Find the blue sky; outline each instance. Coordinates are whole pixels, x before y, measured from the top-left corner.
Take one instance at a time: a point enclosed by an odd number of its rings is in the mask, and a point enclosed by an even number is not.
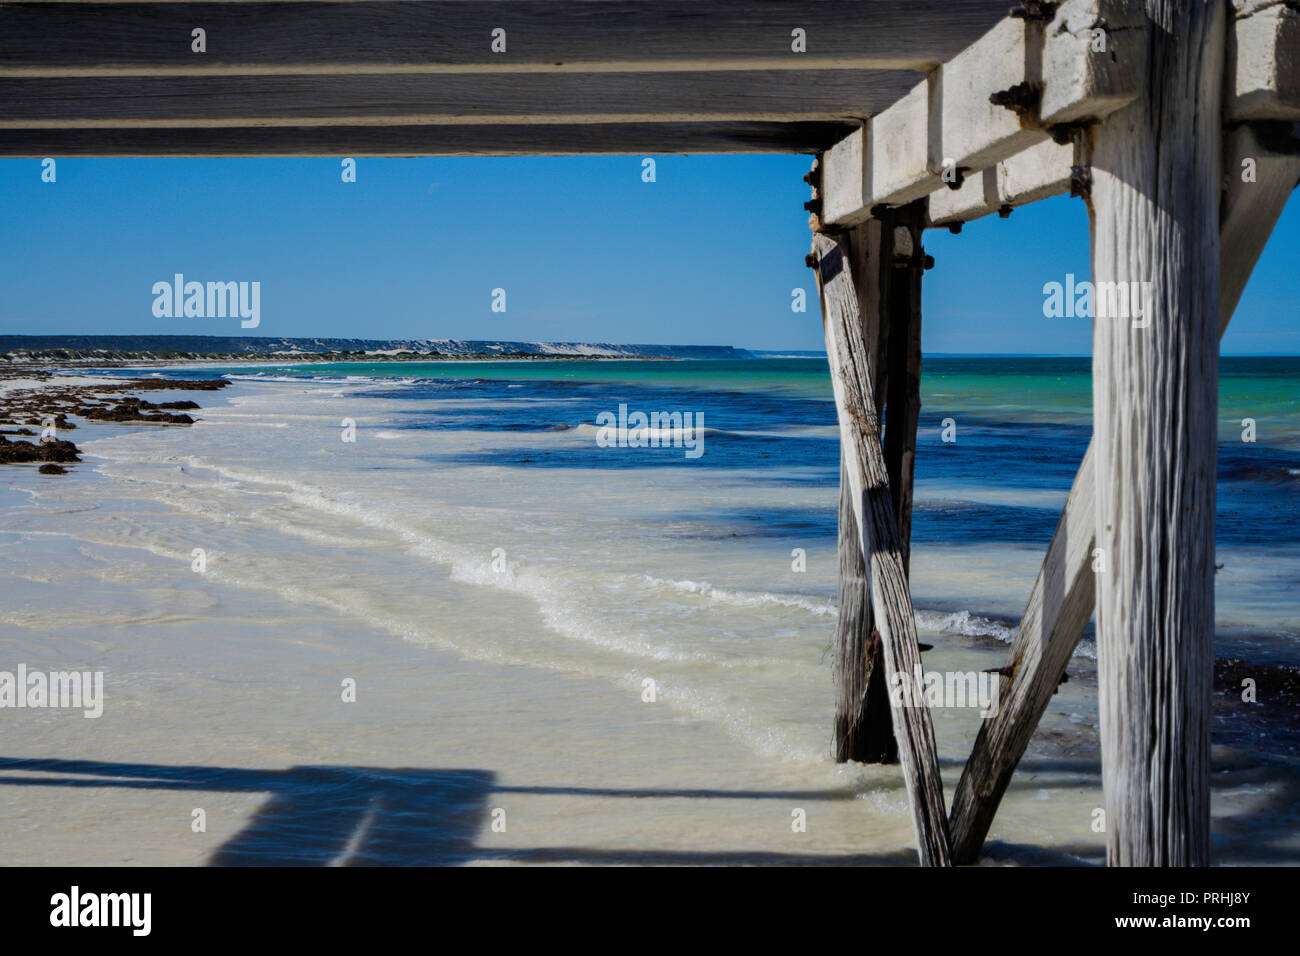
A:
[[[592,341],[730,345],[768,349],[817,349],[822,343],[814,284],[802,260],[808,248],[806,156],[656,156],[656,182],[642,182],[642,156],[478,159],[359,159],[356,183],[342,183],[339,159],[119,160],[61,159],[55,183],[42,183],[39,160],[0,160],[0,333],[133,333]],[[962,233],[926,232],[926,247],[938,263],[925,279],[923,333],[926,352],[1088,354],[1091,336],[1088,319],[1043,317],[1043,283],[1089,272],[1087,220],[1082,202],[1061,197],[968,225]],[[1300,249],[1300,201],[1292,199],[1253,277],[1224,342],[1225,354],[1300,354],[1296,265]],[[247,333],[234,318],[154,318],[152,285],[179,272],[196,281],[260,281],[262,325]],[[807,289],[808,311],[791,311],[794,288]],[[506,289],[506,312],[491,310],[494,288]]]

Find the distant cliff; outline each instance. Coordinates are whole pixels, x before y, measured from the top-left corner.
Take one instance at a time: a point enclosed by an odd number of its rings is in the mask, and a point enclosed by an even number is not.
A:
[[[740,359],[756,357],[752,352],[727,346],[625,345],[605,343],[561,343],[439,339],[401,340],[380,340],[337,338],[293,338],[162,335],[0,335],[0,360],[17,361],[47,359],[82,360],[152,358],[274,358],[341,356],[361,358],[488,356],[587,356],[601,358]]]

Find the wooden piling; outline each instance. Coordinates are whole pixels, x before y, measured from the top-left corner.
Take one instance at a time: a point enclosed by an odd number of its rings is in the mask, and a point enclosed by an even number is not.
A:
[[[1096,575],[1099,705],[1108,862],[1113,865],[1206,865],[1210,851],[1209,740],[1214,618],[1214,540],[1218,369],[1220,133],[1226,5],[1211,1],[1146,0],[1143,5],[1153,26],[1147,38],[1147,86],[1133,103],[1109,117],[1095,132],[1091,202],[1093,287],[1103,282],[1142,283],[1144,322],[1097,314],[1094,319],[1094,421],[1097,480],[1096,541],[1104,566]]]
[[[867,566],[876,630],[880,636],[901,767],[911,809],[921,864],[950,866],[948,826],[933,727],[928,709],[920,696],[896,692],[921,671],[920,653],[882,449],[870,365],[861,334],[862,323],[851,272],[849,243],[816,233],[813,242],[825,328],[828,355],[841,432],[842,449],[861,548]]]
[[[883,449],[905,573],[909,565],[915,445],[920,406],[920,299],[923,256],[920,240],[925,214],[924,203],[917,202],[897,210],[879,210],[877,216],[851,231],[848,242],[859,307],[862,345],[870,361],[877,420],[884,422]],[[837,762],[891,763],[897,761],[897,745],[888,703],[880,641],[874,626],[869,590],[842,462],[839,547],[838,616],[834,644],[836,708],[834,746]]]
[[[892,234],[887,265],[889,276],[887,295],[888,363],[891,372],[887,384],[886,407],[883,447],[899,534],[904,570],[909,570],[915,451],[920,409],[921,341],[921,291],[924,255],[921,239],[926,214],[924,201],[917,201],[888,213],[887,223]]]
[[[841,460],[838,562],[838,615],[835,626],[833,675],[836,705],[834,729],[834,749],[837,762],[895,763],[899,757],[888,697],[882,648],[874,627],[868,575],[860,544],[861,538],[854,511],[846,463]]]
[[[842,451],[840,489],[838,603],[839,613],[835,624],[833,677],[836,703],[833,744],[837,762],[895,763],[898,753],[888,698],[882,649],[874,626],[869,584]],[[886,307],[891,271],[893,233],[884,218],[870,220],[850,231],[846,237],[859,308],[861,345],[870,362],[873,395],[878,421],[883,421],[889,369],[887,358],[890,310]]]

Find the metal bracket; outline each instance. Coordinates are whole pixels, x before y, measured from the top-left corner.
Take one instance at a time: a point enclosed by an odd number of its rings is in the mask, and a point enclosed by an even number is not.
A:
[[[1087,122],[1054,125],[1049,131],[1053,141],[1061,145],[1073,145],[1073,157],[1070,179],[1070,196],[1090,199],[1093,179],[1091,168],[1091,156],[1092,148],[1089,133],[1092,124]]]

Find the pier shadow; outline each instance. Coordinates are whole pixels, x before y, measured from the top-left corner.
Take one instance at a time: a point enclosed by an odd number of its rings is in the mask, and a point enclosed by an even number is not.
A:
[[[304,766],[273,770],[187,765],[130,764],[82,760],[0,758],[0,785],[26,787],[119,788],[181,791],[270,794],[248,825],[214,852],[208,864],[218,866],[456,865],[479,855],[474,842],[488,814],[488,797],[494,790],[495,773],[476,769],[431,769]],[[8,771],[26,771],[23,776],[11,776]]]
[[[113,788],[269,795],[246,826],[214,851],[207,861],[212,866],[448,866],[472,862],[569,863],[643,865],[915,866],[914,851],[842,854],[781,853],[762,850],[682,850],[567,846],[517,848],[479,845],[479,837],[490,825],[494,803],[509,795],[569,796],[643,800],[679,798],[778,801],[791,805],[855,800],[853,790],[781,790],[634,788],[499,785],[493,771],[468,768],[441,769],[302,766],[273,770],[228,767],[0,757],[0,787]],[[1219,865],[1296,863],[1290,842],[1300,830],[1300,768],[1293,763],[1243,759],[1215,769],[1214,790],[1246,786],[1270,792],[1261,802],[1214,819],[1214,859]],[[1080,841],[1077,845],[1048,847],[991,839],[979,857],[987,865],[1086,866],[1104,864],[1105,854],[1098,842]],[[1076,785],[1097,768],[1092,760],[1028,759],[1010,789]],[[899,779],[873,782],[872,789],[903,787]]]
[[[559,795],[637,799],[675,798],[771,800],[800,803],[854,799],[849,791],[780,791],[644,788],[590,788],[574,786],[498,786],[494,772],[480,769],[433,769],[302,766],[281,770],[28,758],[0,757],[0,786],[133,789],[270,794],[248,825],[216,850],[207,862],[214,866],[460,865],[474,860],[550,863],[693,865],[913,865],[913,852],[827,856],[747,851],[674,851],[592,848],[577,846],[510,849],[477,846],[477,837],[490,824],[493,795]]]

